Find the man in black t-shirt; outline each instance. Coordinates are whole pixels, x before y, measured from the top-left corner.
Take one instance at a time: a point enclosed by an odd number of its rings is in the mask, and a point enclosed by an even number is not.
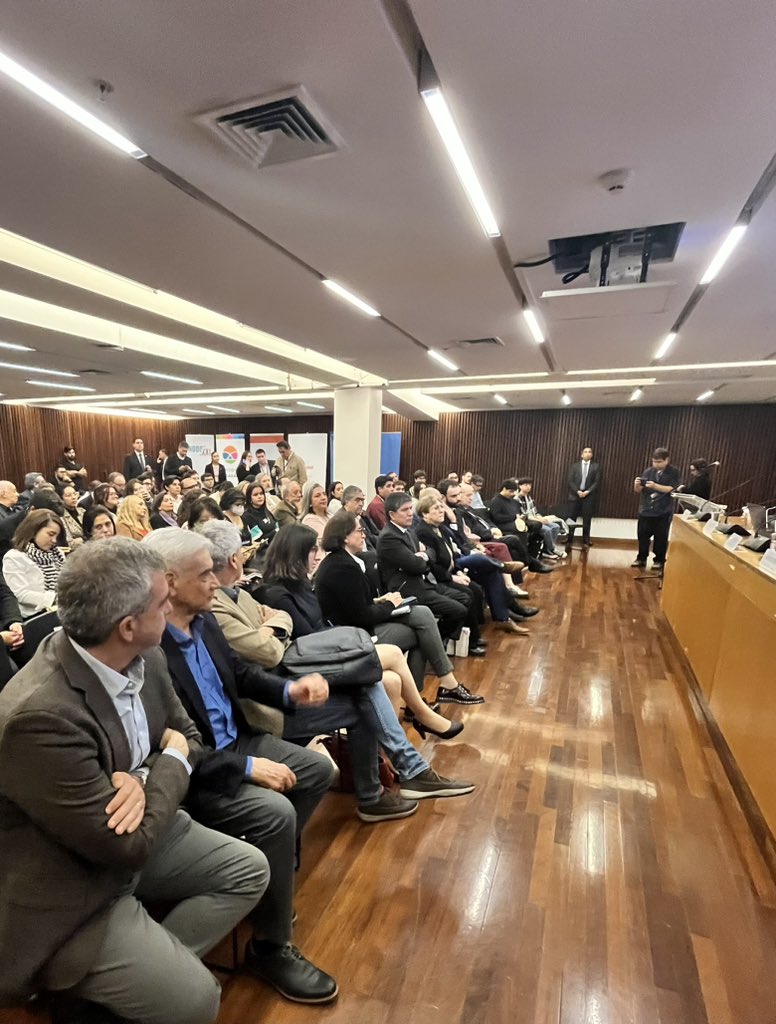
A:
[[[645,568],[649,553],[650,539],[652,543],[653,559],[652,568],[663,569],[668,543],[668,536],[674,509],[674,500],[671,495],[681,481],[679,471],[671,464],[667,448],[656,448],[653,453],[650,467],[634,480],[634,492],[640,495],[640,501],[637,531],[639,548],[637,557],[631,566],[635,568]]]

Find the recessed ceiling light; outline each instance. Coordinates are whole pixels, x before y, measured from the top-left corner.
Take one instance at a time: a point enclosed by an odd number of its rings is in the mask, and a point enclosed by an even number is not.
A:
[[[62,389],[85,392],[90,392],[94,393],[97,389],[89,387],[74,385],[62,382],[40,381],[27,379],[25,383],[36,386],[52,388],[60,390]]]
[[[143,159],[147,154],[136,145],[98,118],[3,53],[0,53],[0,71],[57,109],[62,113],[105,140],[124,153],[136,159]]]
[[[715,278],[743,236],[747,228],[747,224],[737,224],[730,231],[703,275],[700,280],[700,285],[707,285]]]
[[[330,290],[351,304],[370,317],[379,317],[381,314],[373,307],[335,281],[328,279],[323,279],[323,284]]]
[[[168,380],[176,382],[185,383],[196,385],[200,385],[204,383],[199,380],[153,371],[140,371],[141,374],[145,376],[157,379]]]
[[[435,349],[428,349],[427,353],[430,358],[451,371],[455,372],[459,370],[459,367],[443,353]]]
[[[712,388],[703,392],[698,396],[696,400],[700,402],[706,401],[713,396],[715,392]]]
[[[320,404],[303,401],[298,401],[296,405],[302,406],[313,409],[325,410],[325,406]]]
[[[213,415],[212,411],[206,410],[202,410],[187,408],[181,410],[182,412],[196,415],[209,416]]]
[[[235,408],[218,406],[219,405],[208,405],[208,409],[225,412],[227,413],[240,414],[240,410]]]
[[[41,368],[34,366],[4,362],[0,362],[0,368],[13,369],[23,371],[67,378],[77,378],[79,375],[75,373]]]
[[[507,405],[508,403],[507,399],[502,395],[495,392],[493,396],[496,402],[501,405]]]
[[[528,325],[535,342],[542,345],[545,341],[545,338],[537,318],[533,310],[526,307],[523,311],[523,315]]]
[[[632,392],[629,399],[630,402],[634,402],[639,400],[643,397],[644,393],[643,389],[637,386]]]
[[[19,344],[0,341],[0,348],[17,351],[35,351],[35,349],[31,347],[24,345]]]
[[[663,341],[655,353],[654,360],[660,360],[665,356],[673,344],[677,336],[677,332],[672,331],[668,333]]]
[[[263,408],[268,411],[273,411],[278,412],[289,413],[293,411],[291,408],[284,407],[271,405],[268,405]]]
[[[569,406],[572,402],[571,396],[564,392],[561,397],[561,403],[565,406]]]
[[[499,237],[501,233],[486,196],[439,84],[430,88],[421,90],[421,95],[431,116],[457,174],[482,227],[487,236],[492,238]]]

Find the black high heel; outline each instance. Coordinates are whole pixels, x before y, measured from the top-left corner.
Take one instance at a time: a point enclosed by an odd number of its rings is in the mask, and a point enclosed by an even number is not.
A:
[[[464,727],[464,723],[460,721],[455,721],[451,722],[449,727],[446,731],[442,732],[433,729],[429,726],[424,726],[413,714],[411,717],[411,724],[419,734],[425,741],[428,732],[440,739],[445,740],[451,739],[461,733]]]

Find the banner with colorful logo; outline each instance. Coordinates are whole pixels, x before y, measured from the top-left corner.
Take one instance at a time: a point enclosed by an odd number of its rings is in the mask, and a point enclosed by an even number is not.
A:
[[[228,480],[237,483],[236,471],[245,448],[245,434],[221,434],[215,436],[216,448],[220,455],[222,464],[225,468]]]

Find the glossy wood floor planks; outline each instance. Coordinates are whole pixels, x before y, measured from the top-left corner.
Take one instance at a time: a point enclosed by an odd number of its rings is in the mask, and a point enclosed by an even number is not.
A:
[[[528,576],[531,600],[542,607],[527,638],[491,634],[488,658],[457,663],[461,678],[488,698],[486,706],[445,712],[467,722],[459,743],[428,741],[421,747],[440,773],[473,779],[479,787],[471,797],[424,802],[414,818],[370,827],[355,820],[352,797],[330,794],[307,828],[298,883],[296,941],[307,955],[338,977],[339,1001],[329,1008],[294,1007],[247,977],[227,980],[220,1024],[691,1024],[776,1024],[776,893],[687,688],[683,670],[664,639],[656,582],[634,582],[633,549],[596,546],[547,577]]]

